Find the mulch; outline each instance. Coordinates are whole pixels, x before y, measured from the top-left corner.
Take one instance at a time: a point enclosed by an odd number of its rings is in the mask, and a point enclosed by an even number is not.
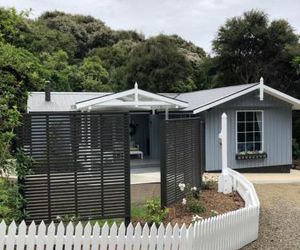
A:
[[[203,218],[203,219],[215,216],[217,211],[218,215],[243,208],[245,205],[244,201],[238,193],[236,192],[229,194],[225,194],[217,192],[217,184],[211,188],[207,190],[201,190],[201,199],[205,208],[205,212],[197,214],[199,216]],[[191,213],[187,211],[185,206],[180,201],[169,206],[169,214],[163,222],[166,226],[169,223],[174,226],[177,222],[180,226],[184,223],[187,225],[192,224],[193,216],[197,215],[195,213]],[[141,218],[134,218],[133,223],[135,226],[139,222],[143,226],[146,222]]]
[[[217,186],[215,186],[209,190],[203,190],[201,193],[201,199],[205,208],[205,212],[198,214],[197,215],[203,218],[208,218],[216,215],[215,210],[219,214],[223,214],[232,211],[237,210],[245,206],[244,200],[242,199],[240,195],[236,192],[229,194],[225,194],[217,192]],[[177,223],[181,225],[184,223],[188,225],[192,222],[193,216],[197,214],[191,213],[186,210],[185,206],[182,205],[180,201],[168,207],[170,212],[168,218],[163,222],[166,224],[170,222],[173,225]]]

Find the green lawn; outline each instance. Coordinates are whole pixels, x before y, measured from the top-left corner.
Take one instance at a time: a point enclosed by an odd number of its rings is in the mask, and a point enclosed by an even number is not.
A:
[[[146,212],[145,203],[135,203],[131,204],[131,219],[133,220],[142,218],[146,216]],[[120,218],[121,219],[107,219],[95,220],[91,220],[90,223],[93,224],[96,222],[98,222],[100,226],[103,226],[106,221],[110,227],[115,221],[117,225],[120,225],[124,220]]]

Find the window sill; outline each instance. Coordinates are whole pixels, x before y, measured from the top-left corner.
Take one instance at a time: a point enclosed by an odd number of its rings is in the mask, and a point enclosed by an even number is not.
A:
[[[267,158],[267,153],[263,152],[265,153],[248,153],[240,154],[236,154],[236,160],[246,160],[259,159],[263,159]]]

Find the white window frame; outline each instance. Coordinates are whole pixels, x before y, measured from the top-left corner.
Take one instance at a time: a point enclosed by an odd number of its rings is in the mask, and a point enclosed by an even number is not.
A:
[[[262,114],[262,120],[261,143],[261,149],[264,153],[265,149],[264,151],[264,110],[260,110],[253,109],[249,110],[236,110],[235,117],[235,133],[236,141],[235,139],[236,147],[236,154],[240,153],[238,151],[238,113],[241,112],[261,112]]]

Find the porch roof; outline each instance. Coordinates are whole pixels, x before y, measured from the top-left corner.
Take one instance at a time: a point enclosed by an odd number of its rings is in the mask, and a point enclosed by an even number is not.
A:
[[[177,109],[186,108],[190,105],[186,102],[174,98],[152,93],[150,92],[139,89],[136,82],[133,89],[128,90],[117,93],[108,94],[103,96],[93,98],[82,101],[76,102],[72,107],[73,109],[78,110],[95,110],[109,108],[120,108],[132,110],[148,110]]]

